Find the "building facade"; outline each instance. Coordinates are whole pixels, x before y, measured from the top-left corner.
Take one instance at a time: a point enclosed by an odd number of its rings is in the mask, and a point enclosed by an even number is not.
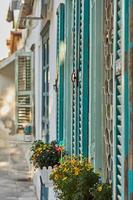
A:
[[[41,0],[36,0],[32,1],[24,0],[20,5],[19,10],[20,14],[16,26],[17,29],[21,30],[23,43],[22,52],[26,54],[30,53],[32,56],[32,90],[32,122],[34,129],[34,135],[36,139],[42,139],[46,142],[56,139],[59,143],[64,144],[65,148],[70,154],[89,157],[94,166],[95,170],[99,171],[103,181],[113,184],[113,200],[133,200],[133,132],[132,125],[133,121],[132,116],[133,103],[132,96],[133,81],[132,66],[132,38],[133,30],[132,18],[133,4],[132,0],[89,0]],[[50,200],[55,197],[49,197]]]

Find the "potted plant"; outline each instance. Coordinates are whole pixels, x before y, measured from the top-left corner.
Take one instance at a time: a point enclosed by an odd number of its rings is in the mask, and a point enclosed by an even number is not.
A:
[[[65,157],[62,163],[54,168],[50,176],[50,178],[53,182],[54,186],[54,189],[58,196],[58,199],[63,200],[95,200],[99,198],[99,200],[111,200],[111,189],[105,191],[105,187],[100,183],[100,176],[98,173],[94,172],[94,170],[91,164],[88,160],[84,159],[81,160],[77,157]],[[102,197],[105,196],[105,198]]]
[[[53,182],[49,179],[50,174],[53,169],[54,166],[59,166],[60,164],[60,159],[61,161],[64,154],[64,150],[63,147],[58,145],[55,140],[50,143],[45,143],[41,140],[37,140],[35,141],[34,141],[31,147],[31,151],[32,153],[30,159],[35,169],[34,174],[33,180],[36,191],[39,200],[42,188],[43,187],[48,188],[46,187],[51,187],[53,186]]]
[[[24,125],[24,140],[27,142],[31,142],[32,140],[32,127],[30,123],[28,123]]]
[[[46,143],[42,142],[44,141],[38,140],[38,141],[34,141],[31,148],[32,154],[30,159],[36,169],[37,168],[43,169],[41,168],[46,167],[48,170],[48,167],[52,167],[52,169],[55,165],[59,165],[60,164],[60,160],[63,154],[61,153],[64,152],[62,147],[58,146],[56,142],[54,141],[53,140],[50,144]]]

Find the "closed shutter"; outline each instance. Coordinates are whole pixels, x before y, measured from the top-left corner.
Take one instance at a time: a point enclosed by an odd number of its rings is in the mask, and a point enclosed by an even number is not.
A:
[[[76,58],[77,56],[77,1],[75,0],[73,2],[73,67],[72,65],[73,70],[72,77],[71,77],[73,82],[72,87],[72,154],[76,154],[76,134],[77,130],[76,123],[76,108],[77,98],[76,100],[77,94],[77,85],[76,87],[77,82],[76,77],[77,79],[77,67],[76,69],[77,62],[76,64],[77,60]]]
[[[89,40],[88,36],[89,36],[88,30],[89,24],[88,15],[89,17],[89,1],[87,0],[73,0],[73,47],[72,45],[73,51],[73,57],[72,74],[71,78],[72,82],[72,154],[85,155],[89,154],[88,153],[88,65],[89,55],[88,57]]]
[[[58,8],[57,13],[57,83],[58,85],[56,105],[57,112],[56,116],[57,114],[57,141],[59,142],[63,141],[63,120],[64,112],[63,108],[64,104],[63,101],[64,103],[64,53],[65,49],[64,40],[64,17],[65,17],[64,13],[65,7],[63,3],[61,3]]]
[[[121,0],[119,0],[117,1],[116,10],[116,40],[117,40],[115,45],[116,45],[115,65],[115,121],[116,119],[115,130],[116,133],[115,138],[115,145],[116,153],[115,157],[116,163],[116,172],[115,176],[116,180],[116,199],[121,200],[122,200],[122,182],[124,177],[122,175],[122,170],[123,161],[122,156],[123,158],[122,149],[122,136],[123,132],[122,125],[122,87],[122,63],[121,56],[122,32],[122,5]]]
[[[114,174],[114,181],[113,179],[114,185],[114,199],[122,200],[126,199],[125,196],[127,192],[126,192],[125,188],[127,184],[126,183],[126,172],[127,174],[126,167],[126,157],[127,151],[128,129],[128,81],[127,64],[126,60],[127,42],[125,35],[128,35],[127,30],[125,24],[126,14],[126,4],[129,4],[128,3],[121,0],[117,0],[115,3],[114,12],[115,10],[115,17],[114,22],[115,20],[114,45],[114,121]]]
[[[32,57],[31,53],[19,53],[17,54],[16,63],[16,103],[16,122],[17,130],[15,131],[19,132],[23,131],[24,128],[26,124],[31,124],[31,126],[33,122],[32,109],[32,100],[33,102],[32,93]]]

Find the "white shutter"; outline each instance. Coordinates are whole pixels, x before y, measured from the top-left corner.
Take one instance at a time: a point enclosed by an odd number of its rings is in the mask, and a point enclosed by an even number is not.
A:
[[[16,131],[18,132],[23,131],[23,129],[26,124],[31,124],[31,126],[33,122],[32,118],[32,100],[33,102],[32,93],[33,90],[32,85],[32,77],[33,79],[32,72],[32,55],[30,52],[26,53],[24,52],[20,52],[22,53],[18,53],[16,57]]]

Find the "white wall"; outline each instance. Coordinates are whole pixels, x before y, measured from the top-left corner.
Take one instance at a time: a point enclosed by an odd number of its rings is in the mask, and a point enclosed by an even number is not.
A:
[[[57,40],[56,42],[57,30],[57,14],[56,16],[57,9],[60,3],[65,1],[61,0],[54,0],[53,3],[53,10],[50,16],[49,17],[50,21],[49,46],[49,59],[50,73],[50,77],[49,92],[50,90],[49,96],[50,94],[49,103],[49,111],[50,129],[50,140],[55,140],[56,138],[56,93],[53,88],[54,82],[55,84],[56,74],[56,48]]]
[[[34,59],[34,66],[35,76],[34,74],[35,82],[35,127],[36,139],[41,139],[41,87],[42,69],[42,45],[40,33],[41,27],[41,20],[32,20],[30,21],[31,22],[27,21],[27,31],[26,29],[23,33],[23,35],[25,42],[25,51],[31,51],[31,47],[34,43],[35,45],[35,50],[33,59]],[[41,2],[42,1],[36,0],[34,4],[33,14],[32,15],[36,16],[40,16],[40,12],[41,6],[40,8]],[[29,23],[32,26],[28,26]]]
[[[56,46],[57,40],[56,42],[57,22],[57,18],[56,14],[57,10],[58,7],[61,2],[65,2],[62,0],[53,0],[53,9],[52,14],[48,15],[47,19],[39,20],[32,21],[32,25],[26,33],[27,33],[27,38],[25,42],[26,45],[25,48],[26,51],[29,51],[32,45],[35,44],[35,58],[34,56],[35,64],[35,117],[36,139],[41,139],[41,134],[42,114],[42,39],[40,33],[43,29],[44,28],[47,21],[48,20],[50,20],[49,51],[49,70],[50,74],[49,87],[49,110],[50,140],[54,140],[56,137],[56,94],[53,88],[54,82],[55,84],[56,74]],[[34,4],[34,7],[32,15],[35,16],[40,16],[41,6],[41,2],[40,0],[36,0]],[[54,193],[52,189],[50,189],[49,192],[49,200],[53,200],[54,198]],[[37,188],[39,187],[39,183],[35,180],[35,184],[37,184]]]
[[[59,5],[59,3],[64,2],[63,0],[54,0],[53,3],[53,9],[52,13],[48,16],[46,21],[46,19],[40,20],[33,20],[29,23],[30,25],[29,30],[25,31],[24,35],[25,34],[27,35],[25,50],[29,51],[33,43],[34,45],[35,43],[35,59],[34,57],[35,63],[35,114],[35,119],[36,139],[41,139],[41,132],[42,112],[41,113],[42,106],[42,39],[40,33],[43,28],[44,28],[46,23],[49,18],[50,22],[50,28],[49,53],[49,67],[50,73],[49,94],[49,111],[50,131],[50,140],[52,140],[56,138],[56,94],[53,88],[56,76],[56,28],[57,30],[56,21],[56,12]],[[41,1],[37,0],[36,0],[34,4],[34,7],[32,15],[35,16],[40,16],[41,8]]]

